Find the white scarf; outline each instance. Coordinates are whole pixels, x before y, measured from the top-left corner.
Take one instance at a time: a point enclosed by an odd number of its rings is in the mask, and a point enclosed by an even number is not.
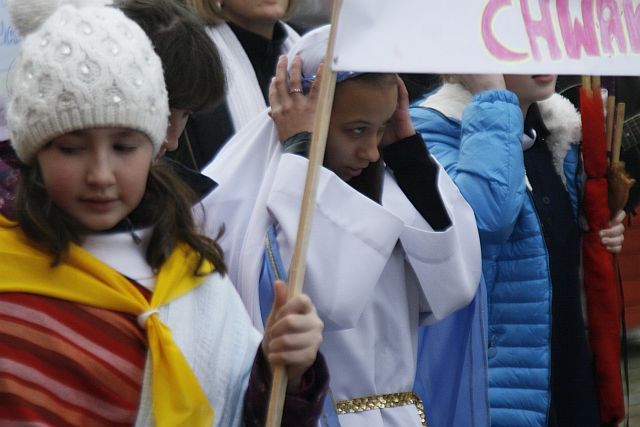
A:
[[[207,32],[219,50],[224,65],[228,88],[226,99],[233,123],[234,130],[239,130],[254,117],[264,110],[266,106],[262,92],[252,65],[241,44],[229,26],[225,23],[207,27]],[[282,46],[282,53],[288,52],[291,47],[300,37],[291,27],[282,23],[287,33],[287,37]]]

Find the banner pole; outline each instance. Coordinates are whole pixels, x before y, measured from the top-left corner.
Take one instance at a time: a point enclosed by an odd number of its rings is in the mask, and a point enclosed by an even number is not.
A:
[[[309,151],[309,163],[306,177],[295,246],[289,272],[288,297],[290,298],[302,292],[304,276],[306,265],[306,256],[315,203],[318,175],[323,162],[336,82],[336,73],[331,70],[337,25],[337,21],[342,0],[334,0],[332,12],[331,27],[320,84],[319,97],[313,129],[311,145]],[[288,380],[285,366],[277,366],[272,369],[273,376],[266,422],[266,427],[277,427],[281,426],[282,413]]]

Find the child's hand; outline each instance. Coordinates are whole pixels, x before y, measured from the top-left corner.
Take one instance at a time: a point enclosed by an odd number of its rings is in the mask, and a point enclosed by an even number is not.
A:
[[[621,209],[609,223],[610,228],[606,229],[600,231],[600,237],[602,245],[610,252],[615,254],[621,252],[622,246],[624,239],[624,232],[625,228],[622,222],[627,214]]]
[[[398,90],[398,97],[396,109],[384,133],[381,143],[383,147],[415,134],[415,130],[412,123],[409,113],[409,97],[408,92],[404,83],[400,77],[396,75]]]
[[[322,67],[322,63],[318,69],[315,79],[307,96],[302,93],[301,70],[301,60],[299,56],[294,57],[291,69],[291,77],[289,83],[287,77],[287,57],[283,55],[279,58],[276,68],[276,73],[269,87],[270,116],[275,123],[278,130],[280,142],[284,142],[288,138],[300,132],[313,130],[313,126],[318,96]]]
[[[318,316],[315,308],[308,296],[304,295],[299,295],[287,301],[287,287],[284,282],[278,280],[275,284],[275,292],[274,303],[271,314],[268,318],[262,343],[262,351],[272,366],[279,365],[287,365],[288,391],[295,392],[299,389],[301,377],[314,364],[322,339],[323,323]]]

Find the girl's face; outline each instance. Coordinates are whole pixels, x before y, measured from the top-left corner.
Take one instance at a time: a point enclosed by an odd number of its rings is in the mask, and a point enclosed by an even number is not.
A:
[[[534,102],[542,101],[550,97],[555,91],[556,75],[509,75],[505,74],[504,77],[506,88],[514,93],[518,96],[520,104],[524,111]]]
[[[397,102],[397,86],[393,84],[379,84],[354,78],[340,83],[336,86],[332,113],[327,138],[327,145],[324,164],[346,182],[361,174],[364,168],[379,159],[379,146],[386,127],[395,111]]]
[[[100,231],[107,230],[115,226],[139,205],[145,193],[153,152],[152,145],[147,136],[137,131],[121,128],[97,128],[76,131],[65,134],[56,138],[38,153],[37,159],[44,185],[51,200],[59,207],[90,231]]]
[[[290,0],[222,0],[222,5],[225,16],[232,22],[250,31],[260,34],[267,28],[271,33],[273,30],[273,25],[285,15]],[[265,36],[271,38],[270,34]]]

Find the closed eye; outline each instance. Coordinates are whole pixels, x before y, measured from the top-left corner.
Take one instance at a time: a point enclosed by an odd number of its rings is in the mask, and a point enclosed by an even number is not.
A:
[[[74,154],[78,153],[84,149],[84,147],[83,146],[69,145],[59,145],[58,144],[57,149],[64,154]]]
[[[138,149],[139,146],[136,144],[115,144],[113,147],[116,152],[123,153],[129,153],[133,152]]]

